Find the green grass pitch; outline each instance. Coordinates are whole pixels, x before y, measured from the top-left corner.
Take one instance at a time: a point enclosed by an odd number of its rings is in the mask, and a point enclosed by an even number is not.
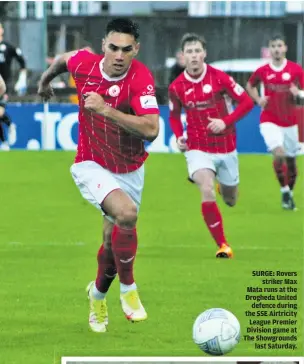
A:
[[[109,332],[101,336],[88,331],[88,305],[84,288],[96,275],[96,253],[101,243],[102,220],[97,210],[82,198],[70,175],[69,169],[74,157],[73,152],[12,152],[0,154],[1,168],[0,219],[1,223],[0,246],[0,350],[1,364],[59,364],[61,356],[205,356],[192,341],[192,325],[197,315],[208,308],[222,307],[232,311],[239,318],[244,335],[248,320],[244,315],[249,306],[245,299],[247,285],[258,285],[259,279],[251,275],[252,270],[281,270],[298,272],[298,288],[302,287],[303,245],[303,158],[298,160],[300,176],[294,195],[299,208],[298,212],[281,211],[280,192],[272,170],[270,156],[240,155],[241,184],[238,205],[232,209],[226,206],[218,199],[223,214],[226,233],[235,253],[235,260],[215,260],[216,247],[203,223],[200,211],[200,198],[198,190],[186,180],[186,166],[182,155],[152,154],[146,163],[146,182],[138,225],[139,247],[135,272],[142,300],[150,317],[145,323],[131,324],[123,317],[119,302],[119,288],[117,280],[108,295],[109,315]],[[303,304],[298,308],[298,347],[297,351],[267,350],[255,350],[253,344],[242,340],[230,356],[248,356],[303,355]],[[304,300],[300,290],[298,303]]]

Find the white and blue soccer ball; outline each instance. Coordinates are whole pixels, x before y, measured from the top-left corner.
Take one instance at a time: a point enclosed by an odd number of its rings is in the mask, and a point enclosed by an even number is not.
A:
[[[213,308],[205,311],[198,316],[193,325],[193,340],[199,347],[203,351],[208,354],[216,356],[219,355],[223,355],[231,351],[237,345],[240,340],[241,333],[239,321],[231,312],[221,308]]]

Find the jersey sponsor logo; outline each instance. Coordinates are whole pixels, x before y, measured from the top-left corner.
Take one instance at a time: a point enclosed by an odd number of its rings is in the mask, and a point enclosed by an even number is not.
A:
[[[193,93],[193,88],[188,89],[186,92],[185,90],[185,95],[189,95],[192,91]]]
[[[120,93],[120,87],[118,85],[114,85],[110,87],[108,91],[110,96],[113,97],[117,97]]]
[[[206,93],[210,93],[212,90],[212,86],[209,84],[205,84],[203,87],[203,92]]]
[[[276,77],[276,75],[275,74],[271,74],[266,77],[268,81],[269,80],[270,80]]]
[[[266,89],[278,92],[287,92],[289,91],[289,87],[291,87],[287,84],[267,84],[266,82],[265,86],[265,90]]]
[[[195,109],[199,110],[203,110],[214,107],[214,103],[213,100],[207,100],[205,101],[198,101],[194,102],[192,101],[188,101],[186,104],[186,108],[191,109],[195,108]]]
[[[236,84],[234,88],[233,89],[233,90],[235,93],[236,94],[239,96],[243,94],[244,90],[244,89],[241,85],[237,84]]]
[[[99,85],[99,83],[91,82],[87,82],[88,85]]]
[[[192,101],[188,101],[186,105],[187,108],[194,108],[195,107],[195,103]]]
[[[288,72],[284,72],[282,75],[282,79],[285,80],[285,81],[290,80],[291,76]]]
[[[158,108],[158,106],[157,101],[155,96],[147,95],[143,96],[140,96],[140,103],[142,108],[147,109],[154,108]]]
[[[155,95],[155,91],[153,85],[151,85],[151,84],[147,86],[147,91],[142,92],[143,97],[144,96],[147,95],[153,95],[153,96]]]

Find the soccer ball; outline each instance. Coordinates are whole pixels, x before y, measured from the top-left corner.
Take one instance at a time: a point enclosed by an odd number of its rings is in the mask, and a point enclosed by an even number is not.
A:
[[[239,321],[232,313],[224,309],[218,308],[213,308],[205,311],[198,316],[193,325],[193,339],[200,349],[206,353],[212,355],[222,355],[231,351],[237,344],[240,340],[240,336],[241,334]]]

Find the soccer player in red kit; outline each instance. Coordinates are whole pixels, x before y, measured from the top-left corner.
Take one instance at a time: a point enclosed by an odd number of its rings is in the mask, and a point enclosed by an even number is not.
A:
[[[67,53],[57,59],[41,77],[38,92],[44,99],[50,98],[53,93],[49,82],[61,73],[70,72],[75,80],[79,101],[79,136],[77,153],[75,161],[71,168],[73,178],[83,197],[100,210],[105,217],[103,228],[104,241],[98,252],[98,269],[96,281],[89,284],[87,289],[90,305],[89,325],[94,332],[105,332],[108,324],[108,313],[105,296],[117,272],[120,282],[120,298],[123,311],[127,319],[133,322],[146,320],[147,315],[138,295],[137,287],[133,275],[133,268],[137,247],[136,223],[144,182],[144,163],[148,155],[144,148],[144,140],[152,141],[157,137],[159,129],[159,111],[155,95],[154,80],[152,74],[145,65],[134,59],[139,50],[139,37],[138,26],[129,19],[119,18],[109,22],[106,29],[106,35],[102,42],[103,55],[94,54],[85,50]]]
[[[181,46],[186,64],[186,70],[169,85],[170,125],[177,139],[178,148],[185,153],[189,177],[198,187],[201,193],[202,199],[201,211],[206,224],[218,247],[216,258],[231,258],[233,254],[232,250],[225,237],[222,216],[216,203],[215,182],[216,177],[220,185],[220,192],[226,204],[232,206],[236,204],[239,180],[238,160],[236,148],[236,138],[235,123],[252,109],[253,102],[241,86],[225,73],[212,67],[205,63],[206,51],[206,44],[204,39],[198,35],[190,33],[182,37]],[[181,122],[181,109],[185,108],[187,124],[187,137],[184,136],[183,126]],[[231,103],[233,99],[238,105],[233,111]]]
[[[268,150],[273,154],[273,165],[275,173],[281,187],[282,199],[282,206],[284,209],[295,210],[296,208],[293,197],[293,191],[297,176],[296,155],[299,148],[298,123],[296,111],[296,102],[298,97],[304,99],[304,92],[299,89],[304,89],[304,72],[301,66],[286,59],[287,46],[283,36],[277,35],[272,38],[269,42],[269,47],[271,55],[271,59],[270,63],[258,68],[251,76],[247,84],[247,90],[249,94],[257,104],[261,106],[262,110],[260,121],[260,131],[263,137]],[[257,87],[261,82],[264,86],[264,90],[265,96],[260,96]]]

